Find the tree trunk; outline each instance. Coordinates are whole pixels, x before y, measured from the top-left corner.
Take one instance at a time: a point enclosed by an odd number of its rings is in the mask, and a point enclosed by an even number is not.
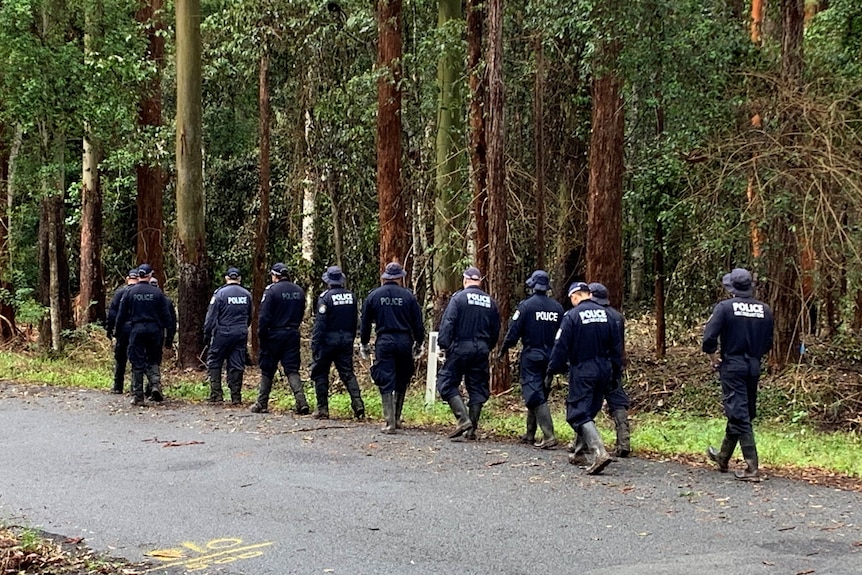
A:
[[[163,202],[165,177],[154,150],[150,150],[142,162],[136,168],[137,202],[137,237],[136,250],[137,264],[148,263],[155,269],[155,275],[164,287],[165,282],[163,234],[164,228]],[[138,124],[144,131],[153,130],[161,125],[161,79],[164,56],[164,22],[162,18],[163,0],[143,0],[135,15],[136,19],[146,30],[148,43],[147,56],[154,66],[155,72],[147,84],[139,105]]]
[[[657,358],[663,358],[666,353],[666,327],[665,304],[665,292],[664,279],[665,275],[664,262],[664,238],[663,227],[660,220],[656,222],[653,254],[655,273],[654,291],[656,324],[655,351]]]
[[[40,341],[43,346],[57,352],[62,350],[62,331],[71,325],[70,299],[68,290],[69,280],[67,256],[65,252],[64,199],[65,188],[64,157],[65,138],[55,129],[44,124],[40,127],[42,142],[42,157],[44,165],[49,167],[42,175],[42,197],[40,213],[40,287],[39,291],[40,303],[48,308],[50,314],[40,324]]]
[[[100,183],[99,163],[101,159],[101,150],[91,133],[91,126],[85,124],[83,141],[80,240],[80,258],[79,291],[75,313],[76,323],[80,326],[105,319],[105,291],[101,257],[103,220],[102,215],[102,193]],[[91,61],[94,53],[99,51],[101,40],[104,34],[101,24],[103,17],[102,3],[99,1],[85,7],[84,57],[86,61]]]
[[[384,269],[386,263],[393,260],[403,261],[406,253],[408,233],[401,183],[401,91],[400,84],[402,72],[401,66],[402,50],[402,0],[377,0],[378,48],[378,68],[382,69],[378,81],[377,160],[377,176],[380,240],[380,271]]]
[[[505,163],[506,134],[505,130],[503,64],[503,0],[488,0],[488,28],[489,36],[487,66],[489,83],[488,132],[488,196],[489,210],[488,227],[489,237],[494,239],[489,245],[488,290],[498,303],[501,319],[509,318],[511,291],[511,280],[509,276],[509,252]],[[491,373],[491,393],[501,393],[510,388],[510,375],[507,355],[503,355],[503,360],[493,363]]]
[[[768,293],[768,302],[773,309],[775,324],[774,345],[772,355],[773,362],[779,367],[798,361],[801,353],[800,344],[803,330],[805,298],[804,287],[802,283],[808,264],[801,261],[805,240],[796,236],[802,228],[799,215],[795,208],[796,201],[790,201],[791,208],[778,212],[773,216],[770,228],[768,263],[769,278]],[[802,0],[781,0],[782,40],[781,67],[782,89],[791,100],[795,100],[795,95],[800,91],[804,62],[802,49],[804,10]],[[797,136],[796,115],[792,107],[786,107],[780,119],[780,142],[788,149],[793,149],[796,145]],[[803,192],[798,182],[790,179],[782,192],[800,196]],[[787,165],[786,169],[791,170],[797,166]]]
[[[544,237],[545,225],[545,204],[544,197],[545,177],[544,108],[544,93],[545,73],[544,56],[541,31],[537,31],[534,50],[536,57],[536,70],[534,82],[533,114],[534,124],[535,188],[535,205],[536,227],[535,231],[536,255],[536,269],[545,269],[545,241]]]
[[[270,137],[271,115],[269,87],[269,69],[270,61],[269,50],[265,48],[260,58],[259,77],[259,177],[259,204],[260,208],[254,240],[252,293],[254,304],[250,335],[253,355],[257,359],[259,352],[259,342],[257,332],[259,306],[268,276],[267,249],[270,213],[269,206],[271,183],[270,154],[271,141]]]
[[[202,167],[202,129],[200,0],[178,0],[176,7],[176,64],[177,86],[176,139],[177,193],[177,236],[179,279],[179,345],[178,362],[181,367],[199,367],[203,347],[203,325],[209,298],[211,282],[207,262],[205,243],[205,211]]]
[[[468,50],[467,59],[470,93],[469,119],[470,127],[470,140],[469,144],[471,171],[471,183],[473,202],[475,261],[480,270],[488,270],[488,256],[487,179],[487,158],[485,112],[486,106],[486,83],[482,63],[483,28],[485,16],[485,2],[478,0],[467,0],[467,17],[466,21]]]
[[[98,146],[85,137],[83,141],[81,230],[80,245],[79,309],[77,310],[78,326],[105,320],[105,299],[104,280],[101,259],[102,230],[103,226],[102,211],[102,195],[100,183],[99,164],[101,154]]]
[[[438,88],[438,107],[436,145],[436,162],[434,226],[433,274],[433,295],[435,308],[440,308],[450,295],[460,288],[460,274],[456,268],[461,253],[460,232],[463,228],[462,220],[459,216],[464,210],[457,199],[463,183],[461,146],[457,139],[461,132],[462,123],[461,100],[456,91],[459,79],[464,71],[447,50],[438,60],[437,84]],[[451,20],[462,20],[461,0],[438,0],[438,27],[442,28]]]
[[[0,289],[10,294],[14,293],[14,287],[11,282],[11,239],[8,233],[10,219],[12,190],[12,183],[10,175],[10,164],[11,152],[10,147],[6,145],[5,131],[0,125]],[[15,312],[8,298],[2,297],[0,301],[0,341],[5,342],[9,341],[16,335]]]
[[[604,46],[601,56],[606,67],[601,75],[593,80],[591,91],[592,95],[592,113],[589,158],[588,226],[586,275],[588,280],[604,283],[608,289],[611,306],[622,310],[624,279],[623,275],[622,232],[622,202],[624,159],[624,112],[620,94],[621,82],[615,71],[615,65],[619,51],[619,45],[612,41]]]

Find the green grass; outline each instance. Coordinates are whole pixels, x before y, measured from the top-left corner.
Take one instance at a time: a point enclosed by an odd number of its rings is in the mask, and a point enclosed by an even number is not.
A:
[[[761,462],[770,467],[814,468],[862,479],[862,436],[852,432],[820,432],[801,421],[755,421],[755,430]],[[0,379],[80,388],[111,390],[113,363],[109,353],[97,350],[54,359],[38,355],[0,351]],[[719,445],[723,436],[725,421],[723,417],[710,418],[674,411],[665,413],[639,413],[632,416],[632,449],[667,455],[686,454],[702,457],[708,444]],[[524,431],[526,412],[516,393],[492,399],[485,405],[479,431],[503,438],[514,439]],[[448,405],[438,399],[432,406],[424,406],[424,385],[413,385],[405,402],[403,416],[408,427],[449,428],[455,423]],[[164,377],[164,389],[167,397],[197,402],[204,401],[210,392],[204,372],[173,372]],[[348,419],[353,416],[349,396],[333,373],[329,406],[331,418]],[[275,378],[270,407],[273,411],[293,411],[295,403],[284,376]],[[367,418],[382,419],[380,396],[365,374],[359,369]],[[560,399],[551,401],[557,439],[566,443],[574,437],[572,430],[565,420],[565,408]],[[247,404],[256,398],[257,374],[253,371],[246,373],[243,395]],[[602,414],[596,421],[607,445],[614,443],[613,422]],[[306,395],[311,405],[315,405],[313,388],[306,379]]]

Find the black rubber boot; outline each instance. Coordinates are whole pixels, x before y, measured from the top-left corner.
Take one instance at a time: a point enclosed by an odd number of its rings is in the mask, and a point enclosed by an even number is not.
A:
[[[606,450],[601,437],[593,421],[590,421],[580,426],[580,433],[583,437],[588,449],[592,453],[593,457],[592,461],[585,471],[589,475],[595,475],[600,473],[613,461]]]
[[[314,387],[317,407],[311,416],[316,419],[328,419],[329,417],[328,403],[329,387],[328,379],[326,380],[321,379],[314,382]]]
[[[152,364],[148,367],[147,374],[149,385],[149,394],[153,402],[162,402],[164,398],[161,389],[161,381],[160,368],[159,364]]]
[[[354,417],[357,419],[364,419],[365,415],[365,407],[361,395],[361,391],[357,380],[355,376],[351,376],[348,380],[344,382],[347,390],[351,399],[351,407],[354,413]],[[398,414],[400,417],[400,410],[398,410]]]
[[[616,432],[616,440],[615,455],[622,458],[628,457],[631,452],[630,439],[630,428],[627,415],[627,411],[623,407],[613,411],[612,416],[615,424]]]
[[[467,409],[460,395],[455,395],[447,401],[453,413],[457,420],[457,424],[455,430],[449,434],[449,438],[455,438],[459,437],[469,430],[472,429],[473,425],[467,414]]]
[[[144,391],[143,385],[144,375],[144,371],[138,371],[133,369],[131,378],[132,380],[132,390],[133,398],[131,404],[134,406],[141,406],[145,404]]]
[[[384,434],[396,434],[396,399],[394,393],[381,393],[381,400],[383,413],[385,424],[381,431]]]
[[[519,440],[523,443],[534,445],[537,428],[536,412],[534,408],[528,408],[526,423],[526,432],[519,436]]]
[[[230,392],[231,400],[231,404],[237,406],[242,404],[242,390],[244,371],[239,369],[228,370],[227,379],[227,384]]]
[[[746,464],[746,470],[735,472],[735,478],[744,481],[761,481],[762,478],[759,471],[759,462],[754,435],[753,433],[747,433],[739,437],[739,442],[743,457]]]
[[[725,473],[728,471],[729,462],[737,443],[738,437],[726,433],[723,439],[721,447],[717,452],[713,446],[709,446],[707,450],[708,457],[717,464],[717,467],[720,472]]]
[[[219,403],[223,402],[223,393],[221,380],[222,376],[222,372],[221,368],[212,368],[208,370],[208,378],[210,386],[210,393],[207,402],[212,403]]]
[[[542,441],[534,443],[534,446],[543,449],[549,449],[557,445],[557,440],[555,436],[553,422],[549,407],[547,403],[543,403],[535,409],[536,417],[537,422],[542,431],[543,435]]]
[[[124,357],[121,361],[116,361],[114,371],[114,381],[112,389],[112,394],[122,394],[124,389],[125,367],[126,360]]]
[[[481,415],[483,404],[480,403],[476,404],[472,404],[468,406],[468,416],[472,425],[472,429],[468,430],[464,434],[464,438],[471,440],[477,440],[478,425]]]
[[[403,429],[403,422],[402,415],[403,407],[405,399],[405,393],[395,392],[395,421],[397,429]]]
[[[272,386],[272,378],[267,376],[261,375],[258,392],[258,396],[256,402],[251,407],[251,411],[254,413],[268,413],[268,404]]]
[[[295,401],[295,409],[297,414],[302,415],[306,415],[310,413],[310,409],[305,396],[303,383],[298,373],[288,374],[288,383],[294,395]]]

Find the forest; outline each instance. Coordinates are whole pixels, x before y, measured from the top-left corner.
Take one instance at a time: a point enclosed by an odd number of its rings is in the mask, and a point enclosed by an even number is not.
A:
[[[769,362],[777,371],[798,365],[815,342],[856,346],[862,319],[862,6],[857,0],[576,0],[552,3],[541,0],[328,0],[0,0],[0,332],[7,343],[28,338],[57,353],[71,333],[104,322],[106,302],[129,268],[147,261],[178,306],[179,365],[197,366],[204,343],[202,329],[207,300],[228,266],[238,266],[258,302],[271,264],[284,261],[298,283],[314,294],[327,265],[342,265],[352,289],[361,295],[377,285],[381,268],[394,258],[403,263],[432,327],[466,265],[478,265],[506,317],[524,295],[524,281],[534,269],[548,269],[557,298],[573,280],[600,281],[609,287],[611,303],[631,317],[650,317],[653,356],[659,358],[705,320],[721,292],[720,277],[735,266],[755,272],[759,295],[775,309],[776,344]],[[493,368],[492,386],[499,391],[511,385],[507,357]],[[849,414],[858,418],[862,402],[856,390]]]

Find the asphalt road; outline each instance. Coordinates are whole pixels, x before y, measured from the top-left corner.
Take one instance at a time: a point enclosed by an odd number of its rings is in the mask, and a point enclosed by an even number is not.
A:
[[[322,421],[169,401],[160,407],[130,408],[127,397],[91,391],[36,387],[0,382],[0,522],[41,528],[68,537],[82,537],[95,550],[136,561],[150,560],[154,573],[271,574],[483,574],[688,575],[692,574],[859,575],[862,571],[862,495],[778,478],[753,485],[713,471],[633,458],[612,464],[602,476],[588,477],[567,462],[565,449],[542,451],[499,441],[453,442],[436,433],[411,429],[392,437],[379,434],[379,422]]]

